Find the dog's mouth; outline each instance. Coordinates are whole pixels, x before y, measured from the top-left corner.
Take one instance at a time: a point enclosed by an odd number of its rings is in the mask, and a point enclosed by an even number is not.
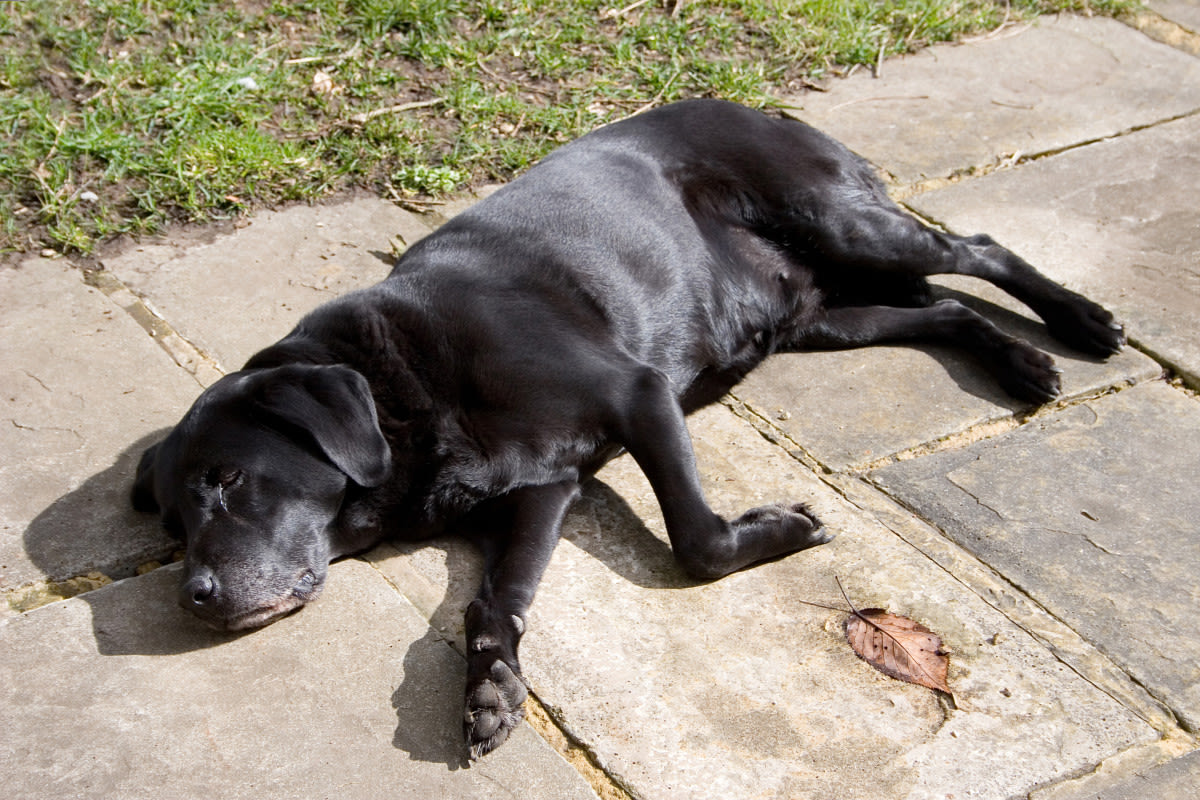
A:
[[[304,570],[289,592],[266,603],[262,603],[248,610],[230,614],[218,615],[199,614],[208,625],[218,630],[231,632],[248,630],[262,627],[294,612],[318,597],[323,588],[324,579],[310,570]]]

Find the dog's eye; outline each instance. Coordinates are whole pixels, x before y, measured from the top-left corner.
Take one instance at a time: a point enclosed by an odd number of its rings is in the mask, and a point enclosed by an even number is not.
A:
[[[241,479],[243,474],[241,470],[234,468],[212,468],[206,476],[206,482],[211,486],[223,489],[227,489],[237,484]]]

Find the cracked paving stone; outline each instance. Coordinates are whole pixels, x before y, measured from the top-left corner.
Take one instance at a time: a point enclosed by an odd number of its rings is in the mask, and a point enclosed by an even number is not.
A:
[[[1200,607],[1195,578],[1196,564],[1200,564],[1200,498],[1194,485],[1200,470],[1200,401],[1161,380],[1105,396],[1034,419],[1014,431],[964,447],[890,465],[870,474],[877,484],[999,572],[1098,647],[1173,710],[1193,730],[1200,726],[1200,642],[1193,634]]]

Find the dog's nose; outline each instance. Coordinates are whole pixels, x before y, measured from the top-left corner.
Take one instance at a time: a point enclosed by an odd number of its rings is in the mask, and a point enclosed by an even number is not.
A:
[[[216,592],[216,585],[212,571],[207,569],[201,569],[194,572],[181,586],[179,600],[183,607],[194,611],[204,609],[213,598]]]

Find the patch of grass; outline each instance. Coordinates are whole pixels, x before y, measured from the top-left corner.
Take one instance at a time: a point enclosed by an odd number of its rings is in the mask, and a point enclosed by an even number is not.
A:
[[[444,194],[483,180],[509,178],[559,144],[605,122],[682,97],[718,96],[760,107],[771,104],[771,91],[787,90],[836,71],[1041,13],[1069,10],[1118,15],[1139,5],[1135,0],[720,0],[648,0],[642,3],[548,0],[40,0],[0,3],[0,253],[45,247],[86,253],[115,233],[150,231],[168,220],[207,220],[290,200],[312,200],[355,184],[386,194]]]

